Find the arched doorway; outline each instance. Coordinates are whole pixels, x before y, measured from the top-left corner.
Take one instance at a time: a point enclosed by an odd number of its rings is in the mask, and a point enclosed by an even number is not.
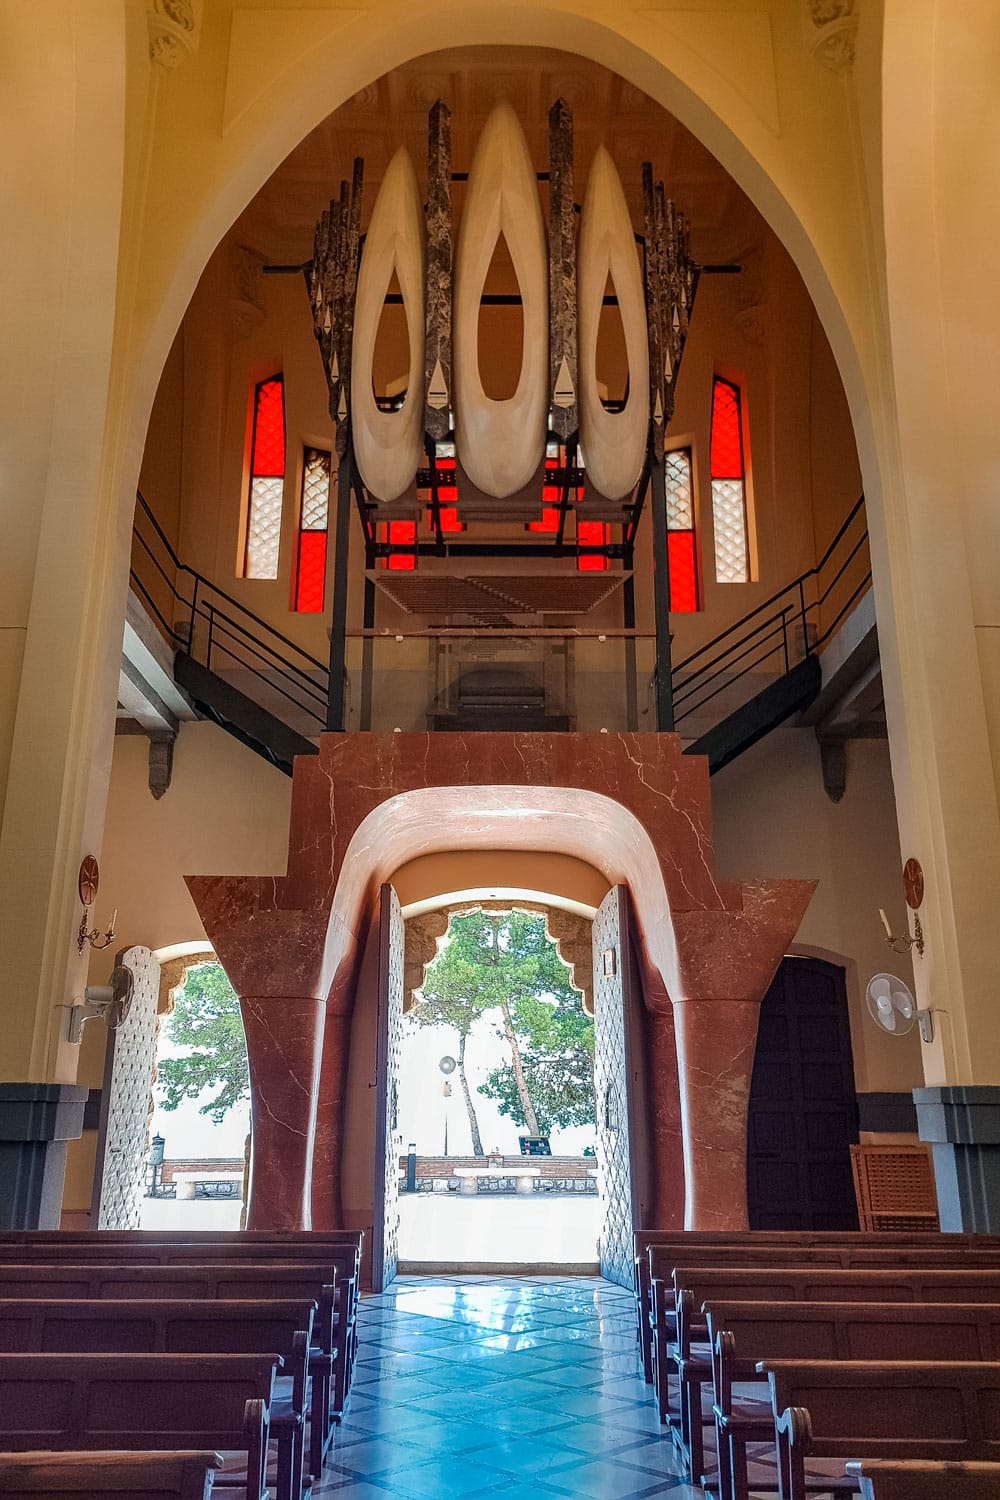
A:
[[[629,896],[621,884],[609,892],[593,916],[590,963],[594,1020],[593,1075],[596,1150],[594,1160],[599,1203],[598,1257],[601,1274],[623,1286],[633,1286],[633,1231],[642,1225],[648,1205],[648,1159],[646,1081],[646,1043],[641,981],[635,952]],[[381,891],[379,929],[376,1138],[372,1289],[381,1290],[395,1277],[399,1255],[399,1196],[401,1139],[398,1132],[406,929],[396,893],[388,884]],[[543,1168],[530,1164],[533,1150],[548,1155],[545,1138],[524,1136],[521,1148],[524,1153],[522,1191],[530,1193]],[[481,1168],[469,1166],[469,1177]]]

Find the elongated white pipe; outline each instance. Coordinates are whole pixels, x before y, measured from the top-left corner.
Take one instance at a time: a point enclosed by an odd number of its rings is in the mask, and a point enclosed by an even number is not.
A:
[[[590,172],[582,213],[578,255],[578,377],[580,389],[580,440],[589,479],[600,494],[615,501],[631,493],[640,476],[645,456],[649,410],[649,379],[647,325],[642,273],[628,208],[617,169],[604,147],[597,150]],[[606,412],[598,392],[596,362],[599,322],[609,271],[615,287],[624,334],[628,366],[628,398],[621,413]]]
[[[353,445],[359,471],[367,489],[381,500],[394,501],[412,485],[423,456],[425,246],[421,199],[413,164],[405,147],[400,147],[391,160],[376,200],[362,254],[357,290],[352,351],[351,396]],[[385,298],[395,267],[405,311],[410,356],[407,390],[401,411],[388,413],[377,409],[372,384],[374,349]]]
[[[492,111],[481,134],[470,172],[455,265],[453,330],[456,437],[460,461],[474,486],[497,499],[511,496],[529,483],[544,457],[548,404],[548,275],[546,241],[535,172],[521,125],[509,103],[500,103]],[[521,294],[523,318],[522,364],[515,394],[507,400],[492,400],[484,391],[479,369],[478,328],[481,297],[495,247],[502,232],[507,242]]]

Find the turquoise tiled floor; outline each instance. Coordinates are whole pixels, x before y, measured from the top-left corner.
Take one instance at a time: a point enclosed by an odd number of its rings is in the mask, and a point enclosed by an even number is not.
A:
[[[347,1500],[461,1500],[474,1496],[580,1497],[584,1500],[621,1500],[669,1493],[672,1500],[694,1500],[702,1494],[679,1479],[672,1443],[661,1429],[637,1364],[632,1294],[598,1278],[461,1276],[457,1277],[400,1277],[387,1292],[363,1300],[357,1374],[347,1416],[337,1433],[322,1479],[312,1495]]]

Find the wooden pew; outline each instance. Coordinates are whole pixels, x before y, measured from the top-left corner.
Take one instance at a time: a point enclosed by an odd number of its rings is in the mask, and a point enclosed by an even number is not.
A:
[[[778,1457],[778,1481],[781,1500],[805,1500],[808,1478],[829,1477],[847,1460],[882,1458],[926,1458],[938,1461],[1000,1461],[1000,1363],[765,1361],[761,1366],[769,1381]],[[854,1488],[854,1477],[841,1473],[841,1488]]]
[[[843,1245],[851,1250],[885,1250],[919,1248],[913,1233],[888,1232],[862,1233],[857,1230],[677,1230],[637,1229],[634,1233],[634,1253],[636,1257],[636,1321],[646,1383],[652,1383],[652,1322],[651,1279],[649,1275],[649,1248],[656,1246],[685,1248],[730,1247],[750,1251],[769,1245],[822,1249]],[[919,1245],[926,1245],[929,1250],[1000,1250],[1000,1235],[955,1235],[938,1231],[919,1235]]]
[[[746,1389],[734,1404],[733,1383],[757,1381],[756,1370],[759,1361],[777,1359],[916,1361],[946,1360],[1000,1362],[1000,1305],[923,1303],[915,1304],[747,1302],[707,1302],[704,1306],[711,1346],[720,1494],[746,1500],[750,1489],[746,1459],[747,1445],[770,1441],[774,1429],[768,1389],[761,1385],[757,1402],[747,1399]],[[699,1387],[697,1411],[702,1412]]]
[[[278,1444],[278,1497],[297,1500],[303,1490],[305,1425],[309,1354],[317,1303],[303,1299],[284,1301],[210,1300],[197,1301],[137,1299],[129,1301],[33,1300],[0,1300],[0,1348],[9,1353],[134,1353],[280,1354],[285,1370],[276,1383],[270,1410],[271,1434]],[[315,1380],[312,1392],[312,1420],[323,1430],[325,1410],[322,1382]]]
[[[236,1256],[217,1263],[200,1262],[169,1265],[138,1263],[116,1264],[113,1257],[107,1262],[76,1264],[72,1254],[67,1257],[43,1256],[27,1265],[0,1261],[0,1298],[30,1300],[58,1297],[90,1300],[153,1298],[163,1299],[315,1300],[319,1309],[315,1324],[316,1341],[310,1355],[310,1373],[321,1385],[327,1418],[321,1429],[313,1423],[310,1434],[310,1469],[318,1473],[333,1435],[332,1395],[340,1353],[335,1341],[334,1318],[335,1285],[327,1279],[332,1273],[325,1258],[317,1264],[306,1260],[250,1262]]]
[[[149,1451],[156,1448],[237,1451],[246,1457],[245,1474],[240,1482],[229,1473],[230,1495],[262,1500],[266,1492],[266,1465],[272,1391],[281,1362],[277,1355],[107,1354],[0,1354],[0,1450],[105,1451],[109,1449]]]
[[[144,1500],[211,1500],[213,1476],[222,1461],[216,1452],[92,1453],[0,1453],[0,1500],[11,1500],[14,1496],[30,1495],[39,1500]]]
[[[872,1460],[847,1464],[847,1471],[859,1477],[861,1500],[950,1500],[996,1500],[1000,1493],[1000,1465],[986,1462],[939,1462],[915,1459],[907,1461]]]
[[[350,1393],[357,1348],[357,1311],[362,1236],[308,1232],[283,1234],[211,1231],[198,1234],[134,1231],[27,1231],[0,1237],[0,1264],[25,1260],[72,1262],[82,1257],[90,1263],[102,1261],[137,1264],[197,1264],[204,1260],[215,1262],[231,1259],[256,1262],[305,1260],[313,1263],[326,1260],[331,1273],[328,1279],[336,1288],[333,1323],[336,1352],[331,1404],[331,1421],[341,1420]],[[30,1257],[23,1253],[30,1246]]]
[[[927,1247],[922,1243],[893,1246],[871,1243],[824,1244],[815,1246],[750,1243],[694,1245],[683,1242],[647,1246],[650,1286],[651,1375],[662,1419],[666,1421],[662,1403],[663,1391],[669,1368],[658,1374],[657,1357],[674,1332],[673,1311],[670,1298],[661,1306],[655,1294],[655,1282],[669,1280],[673,1267],[682,1259],[686,1265],[759,1266],[806,1264],[852,1267],[881,1266],[947,1266],[955,1264],[980,1264],[987,1268],[1000,1268],[1000,1249],[946,1245]]]
[[[672,1430],[690,1474],[699,1477],[703,1464],[700,1400],[693,1411],[694,1382],[711,1379],[710,1353],[707,1344],[696,1350],[691,1348],[695,1333],[708,1334],[702,1321],[695,1322],[695,1311],[708,1301],[957,1302],[981,1303],[1000,1302],[1000,1268],[980,1268],[975,1264],[952,1268],[910,1266],[894,1270],[882,1266],[841,1268],[819,1265],[777,1268],[747,1267],[675,1267],[670,1282],[654,1277],[653,1289],[658,1311],[657,1398],[661,1420],[670,1420],[669,1395],[666,1379],[669,1355],[682,1380],[680,1421]],[[660,1346],[660,1327],[665,1324],[667,1297],[676,1309],[676,1346],[670,1352],[665,1338]]]

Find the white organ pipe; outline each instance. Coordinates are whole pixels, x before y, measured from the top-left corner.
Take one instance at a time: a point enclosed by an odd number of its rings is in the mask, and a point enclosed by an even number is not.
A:
[[[546,239],[535,174],[524,133],[513,109],[506,101],[494,107],[481,134],[469,176],[455,263],[453,316],[454,386],[458,456],[465,471],[478,490],[501,499],[515,494],[530,482],[544,458],[548,407],[548,273]],[[523,325],[522,363],[516,391],[510,399],[494,400],[486,396],[480,375],[478,341],[480,301],[496,243],[502,232],[509,248],[522,299]]]
[[[640,259],[619,174],[607,150],[601,146],[593,159],[582,211],[578,253],[578,362],[580,441],[588,478],[599,493],[615,501],[631,493],[641,474],[645,458],[649,412],[649,373],[647,319]],[[600,316],[609,273],[614,283],[624,335],[628,366],[628,397],[621,413],[607,412],[598,393],[596,361]]]
[[[423,458],[425,245],[422,203],[413,163],[405,147],[400,147],[390,162],[375,203],[362,254],[357,287],[352,352],[351,387],[352,437],[357,466],[367,489],[380,500],[393,501],[410,488]],[[406,395],[400,412],[382,412],[376,405],[372,382],[375,341],[394,267],[403,299],[409,346],[409,369]]]

